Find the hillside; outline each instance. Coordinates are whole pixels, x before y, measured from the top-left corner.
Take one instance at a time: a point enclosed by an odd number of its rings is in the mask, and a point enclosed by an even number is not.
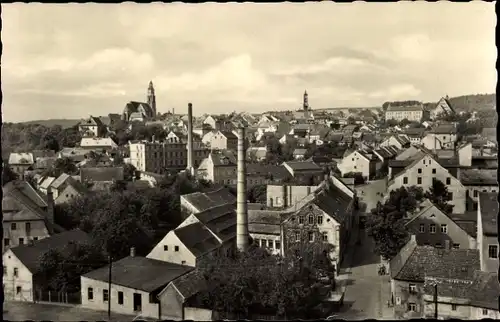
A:
[[[73,126],[80,122],[80,119],[50,119],[46,120],[38,120],[23,122],[21,122],[21,124],[30,125],[38,124],[47,127],[51,127],[55,125],[60,125],[63,129],[72,127]],[[109,117],[107,116],[101,116],[100,118],[103,122],[105,124],[109,124]]]
[[[466,111],[470,112],[474,111],[487,110],[491,110],[496,108],[496,94],[477,94],[473,95],[467,95],[449,98],[450,103],[457,112]]]

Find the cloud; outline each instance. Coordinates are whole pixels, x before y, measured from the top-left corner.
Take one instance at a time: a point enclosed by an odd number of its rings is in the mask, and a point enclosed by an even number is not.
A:
[[[393,53],[402,59],[409,60],[413,60],[426,62],[432,59],[434,55],[434,45],[433,43],[427,34],[417,33],[419,34],[408,34],[395,37],[391,40],[391,45]]]
[[[417,89],[414,85],[410,84],[400,84],[396,85],[393,85],[385,90],[381,90],[369,93],[368,97],[372,98],[383,99],[387,101],[394,100],[414,98],[421,94],[421,90]]]

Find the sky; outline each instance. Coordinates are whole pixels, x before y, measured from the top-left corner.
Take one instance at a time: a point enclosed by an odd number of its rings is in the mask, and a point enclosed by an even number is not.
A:
[[[3,119],[8,122],[62,118],[80,118],[121,112],[128,101],[146,101],[148,81],[153,80],[156,92],[157,111],[165,113],[174,109],[176,113],[186,113],[188,102],[192,102],[194,114],[239,112],[244,111],[256,113],[272,110],[295,110],[301,108],[303,92],[307,90],[312,109],[380,106],[384,101],[405,100],[437,101],[440,97],[495,92],[496,82],[495,12],[494,3],[481,2],[455,3],[447,2],[345,3],[318,3],[234,4],[160,4],[52,4],[18,3],[2,5],[2,63]]]

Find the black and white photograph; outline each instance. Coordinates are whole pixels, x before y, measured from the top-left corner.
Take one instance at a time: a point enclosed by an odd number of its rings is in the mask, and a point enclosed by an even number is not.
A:
[[[496,81],[496,2],[403,1],[390,3],[321,1],[297,3],[78,3],[1,3],[1,100],[3,321],[121,321],[314,320],[499,319],[498,161]]]

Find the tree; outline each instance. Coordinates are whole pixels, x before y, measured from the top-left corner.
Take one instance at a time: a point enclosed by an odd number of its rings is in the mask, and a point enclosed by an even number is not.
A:
[[[401,127],[405,127],[405,126],[410,124],[411,122],[407,119],[406,118],[404,119],[399,122],[399,126]]]
[[[3,165],[2,174],[2,186],[4,186],[9,182],[17,180],[19,177],[19,175],[13,171],[12,170],[9,165],[5,164]]]
[[[76,166],[70,158],[64,157],[65,158],[60,158],[56,160],[55,161],[50,168],[45,171],[44,175],[55,177],[59,177],[62,173],[67,173],[65,174],[73,175],[77,174],[78,170]]]
[[[450,194],[446,185],[442,181],[435,179],[437,180],[433,180],[432,187],[425,193],[425,197],[429,199],[433,203],[442,211],[447,214],[451,214],[454,206],[448,203],[450,199]]]
[[[392,127],[396,126],[398,125],[398,121],[393,119],[388,119],[390,120],[386,120],[386,122],[387,126]]]
[[[123,166],[124,172],[124,180],[127,181],[140,180],[140,173],[136,168],[134,165],[128,163]]]
[[[255,203],[266,204],[267,198],[266,194],[267,192],[267,185],[257,185],[248,189],[247,198],[251,203]]]

